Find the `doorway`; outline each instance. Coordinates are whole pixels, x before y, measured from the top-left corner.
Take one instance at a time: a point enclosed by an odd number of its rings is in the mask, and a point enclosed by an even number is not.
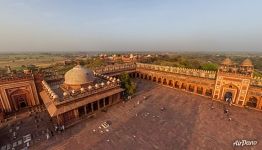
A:
[[[226,92],[224,96],[224,101],[229,102],[227,103],[231,103],[233,99],[233,95],[232,92]]]

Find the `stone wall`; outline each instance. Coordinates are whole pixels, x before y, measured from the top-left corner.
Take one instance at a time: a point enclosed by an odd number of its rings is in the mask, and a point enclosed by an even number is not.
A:
[[[159,71],[172,73],[184,75],[198,77],[211,79],[215,79],[216,77],[216,71],[208,71],[196,69],[181,68],[177,67],[164,66],[156,65],[149,64],[137,63],[137,68],[141,68],[146,69]]]

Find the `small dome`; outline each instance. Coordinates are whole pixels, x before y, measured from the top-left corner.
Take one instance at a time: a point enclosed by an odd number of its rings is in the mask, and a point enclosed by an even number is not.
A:
[[[54,95],[53,98],[54,99],[58,99],[58,95]]]
[[[63,96],[67,96],[68,94],[69,93],[65,92],[64,91]]]
[[[81,88],[80,89],[81,92],[85,92],[85,90],[83,87]]]
[[[70,85],[80,85],[88,83],[93,82],[94,78],[94,75],[92,71],[84,68],[80,65],[78,65],[76,66],[67,72],[66,71],[65,78],[65,82],[63,83]]]
[[[253,66],[252,61],[251,60],[247,58],[247,59],[244,60],[241,64],[241,66]]]
[[[224,60],[223,60],[221,64],[224,65],[233,65],[233,63],[231,59],[227,58]]]
[[[94,85],[96,86],[94,87],[99,88],[99,85],[97,84]]]

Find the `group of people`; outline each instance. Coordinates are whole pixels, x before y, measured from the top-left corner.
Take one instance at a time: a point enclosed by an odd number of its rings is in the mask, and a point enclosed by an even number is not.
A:
[[[65,130],[65,126],[64,125],[60,126],[58,125],[59,124],[55,125],[55,132],[58,132],[59,133],[64,131]],[[47,140],[51,139],[50,138],[50,133],[52,137],[53,135],[54,137],[54,134],[52,130],[47,129],[46,136]]]
[[[232,119],[229,115],[229,109],[225,106],[227,105],[223,104],[223,109],[224,113],[228,118],[229,121],[233,120]],[[228,105],[231,106],[231,99],[226,99],[226,102],[228,102]],[[216,108],[214,107],[214,103],[212,101],[211,109],[212,109]]]
[[[231,107],[232,103],[232,98],[226,98],[225,100]]]
[[[65,126],[64,125],[60,126],[58,125],[59,124],[55,125],[55,132],[63,132],[65,130]]]

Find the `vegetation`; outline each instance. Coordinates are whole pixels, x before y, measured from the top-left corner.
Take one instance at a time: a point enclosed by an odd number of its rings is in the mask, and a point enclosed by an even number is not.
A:
[[[149,63],[159,65],[171,66],[176,67],[182,67],[194,69],[199,69],[208,70],[212,71],[217,70],[218,66],[226,57],[230,57],[234,62],[240,64],[245,58],[249,57],[252,61],[256,70],[259,72],[262,72],[262,58],[261,56],[244,54],[240,55],[241,54],[235,55],[237,54],[211,53],[181,53],[177,54],[168,54],[160,55],[156,58],[153,58],[146,62]]]
[[[152,61],[148,63],[150,63],[158,65],[170,66],[177,67],[183,67],[187,68],[196,69],[212,70],[217,70],[217,66],[219,66],[214,62],[208,60],[198,59],[200,58],[195,58],[190,56],[172,55],[162,55],[164,56],[160,56],[156,59],[152,59]]]
[[[254,71],[254,76],[259,77],[261,77],[262,79],[262,73],[257,71]]]
[[[214,63],[208,62],[210,63],[206,63],[202,65],[201,66],[202,71],[203,70],[216,71],[218,69],[218,65]]]
[[[136,84],[131,80],[130,76],[126,73],[122,73],[120,76],[121,83],[121,87],[126,90],[125,91],[124,97],[125,96],[130,96],[134,94],[136,90]]]
[[[241,53],[211,52],[183,52],[179,53],[170,53],[158,54],[158,57],[152,57],[148,59],[144,60],[144,63],[148,63],[152,64],[177,67],[182,67],[194,69],[199,69],[208,70],[212,71],[217,70],[218,66],[226,57],[230,57],[233,61],[239,64],[246,58],[249,57],[252,61],[256,70],[253,75],[261,77],[262,75],[262,53],[253,53],[245,52]],[[80,63],[87,68],[93,69],[101,66],[106,65],[106,62],[96,57],[90,57],[83,53],[24,53],[18,54],[12,53],[7,54],[0,54],[0,72],[6,72],[6,66],[11,66],[11,68],[16,70],[21,71],[27,68],[35,70],[39,67],[40,68],[44,68],[49,67],[54,70],[60,74],[63,74],[67,71],[74,67],[77,64],[63,65],[64,60],[80,60]]]
[[[81,61],[82,65],[84,65],[86,67],[91,69],[105,65],[107,64],[102,60],[97,58],[89,58],[85,60],[83,60]]]

